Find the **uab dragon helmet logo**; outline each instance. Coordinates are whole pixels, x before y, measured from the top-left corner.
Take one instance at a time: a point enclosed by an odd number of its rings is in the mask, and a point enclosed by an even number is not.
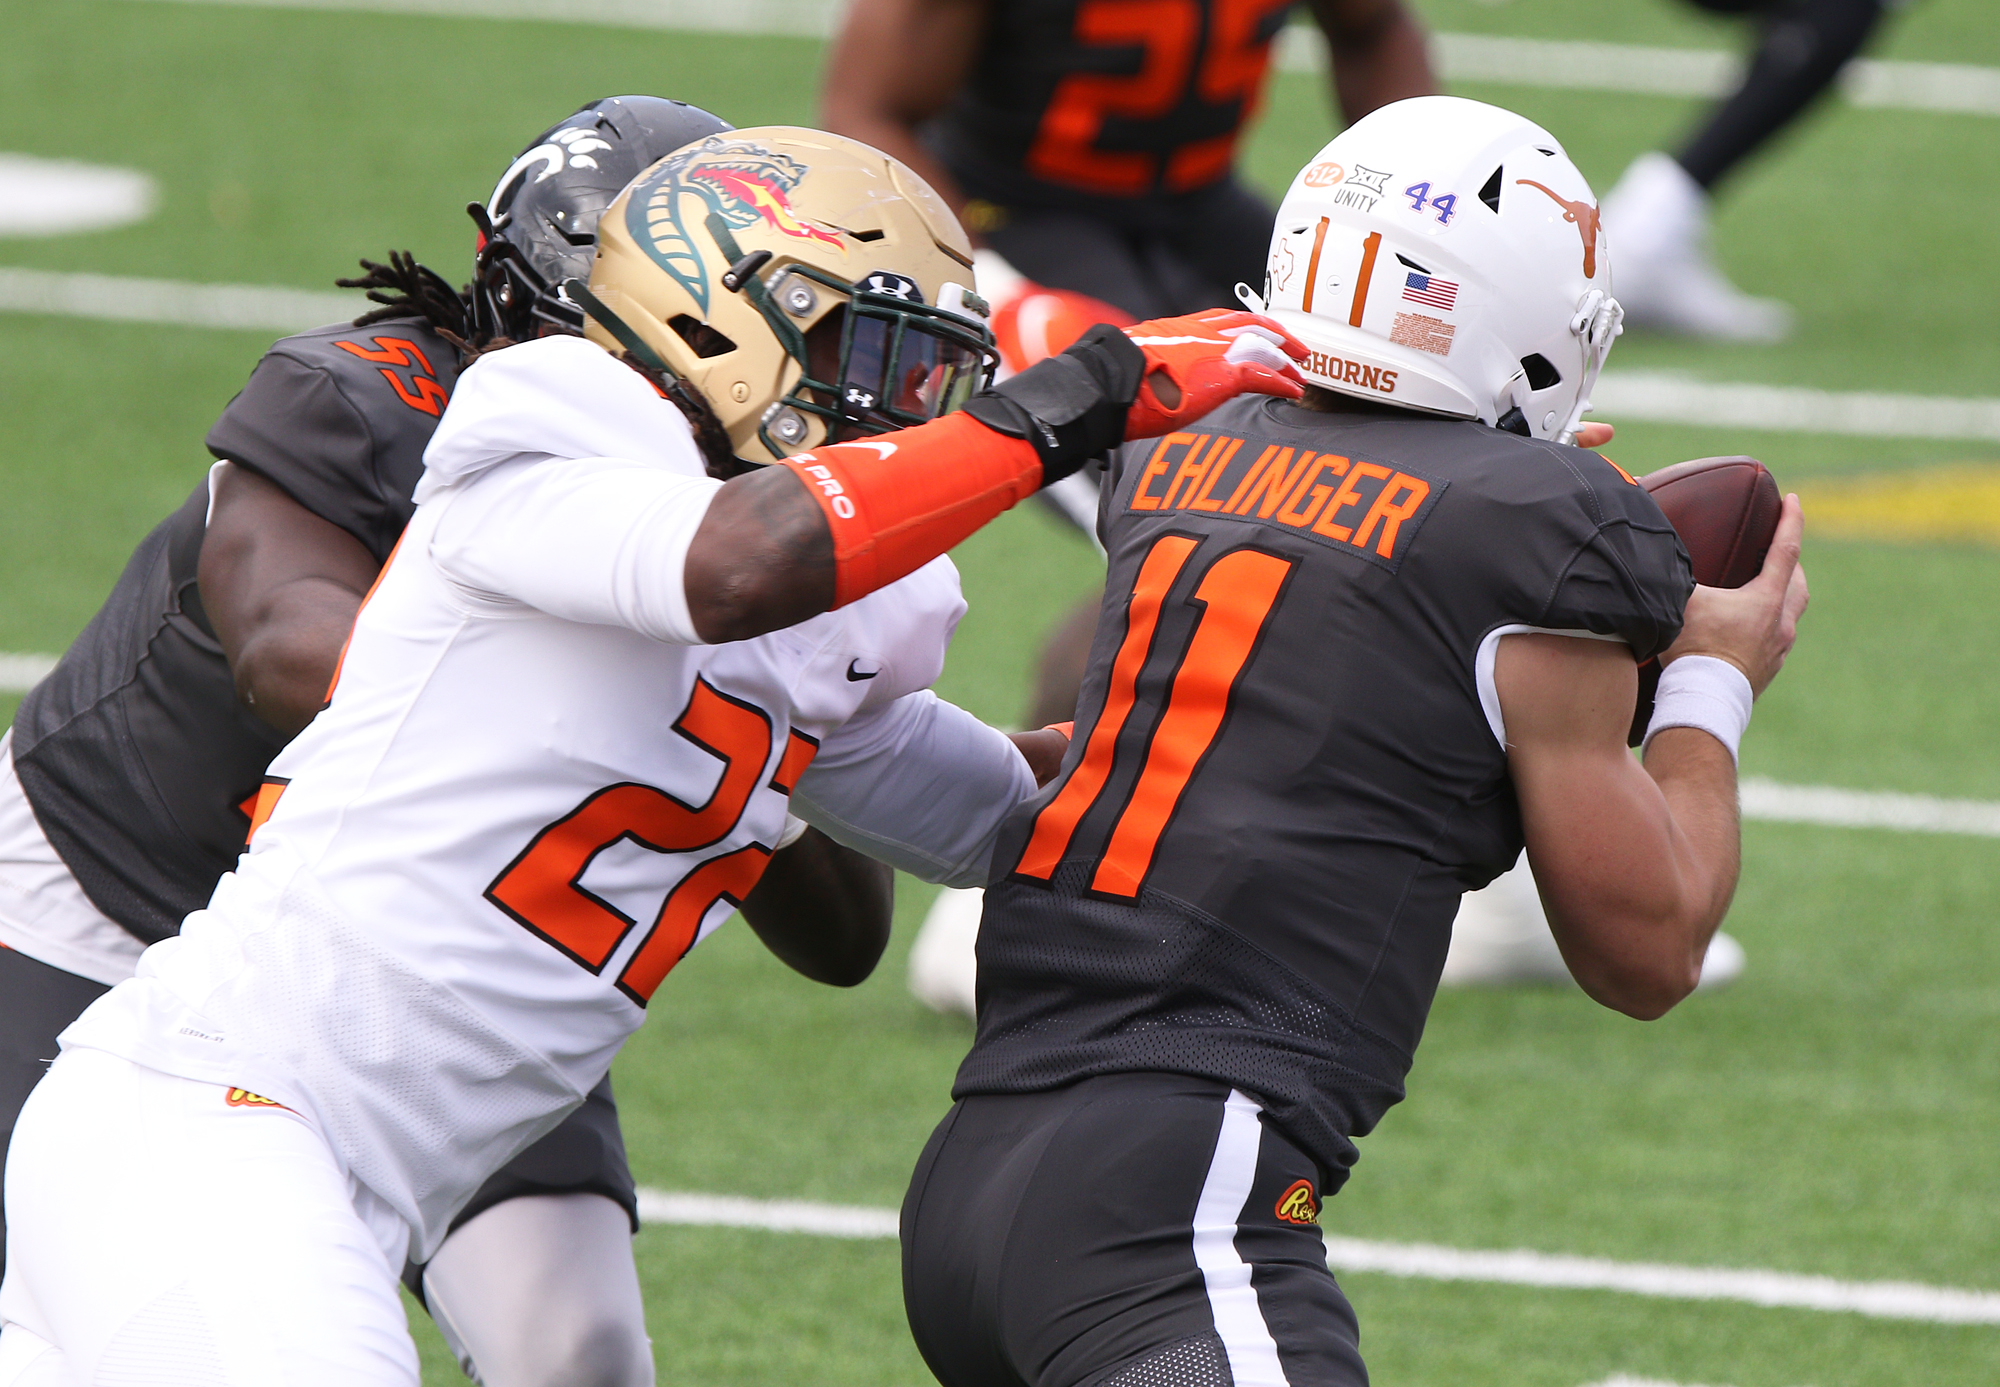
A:
[[[633,189],[626,208],[627,230],[653,261],[675,279],[706,313],[709,306],[709,284],[693,234],[714,219],[733,232],[760,225],[785,236],[822,244],[846,253],[839,235],[802,222],[792,211],[791,194],[809,170],[795,159],[756,143],[715,135],[670,157]]]

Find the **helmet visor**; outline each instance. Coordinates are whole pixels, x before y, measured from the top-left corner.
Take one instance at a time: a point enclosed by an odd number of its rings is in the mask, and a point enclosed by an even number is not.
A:
[[[841,420],[869,432],[893,429],[929,421],[960,407],[984,386],[992,352],[975,330],[946,314],[894,300],[879,304],[874,295],[857,294],[849,306],[837,398]]]

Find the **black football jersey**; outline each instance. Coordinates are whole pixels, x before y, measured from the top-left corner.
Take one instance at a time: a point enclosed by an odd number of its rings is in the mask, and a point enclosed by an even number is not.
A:
[[[56,666],[23,700],[12,726],[14,766],[42,829],[98,910],[146,943],[176,933],[184,916],[202,906],[245,846],[249,800],[285,739],[239,704],[227,661],[202,608],[196,577],[209,496],[204,483],[139,545],[106,602]],[[425,448],[456,380],[456,351],[419,320],[392,320],[361,329],[334,325],[284,339],[267,353],[206,438],[211,453],[264,475],[309,509],[353,535],[385,561],[408,519]]]
[[[1004,206],[1080,210],[1144,223],[1149,217],[1172,218],[1176,199],[1220,183],[1232,170],[1239,133],[1261,99],[1273,42],[1294,0],[1012,0],[992,6],[973,76],[929,132],[934,147],[968,195]]]
[[[1515,863],[1524,839],[1505,755],[1483,710],[1475,668],[1482,640],[1508,626],[1587,632],[1624,640],[1644,660],[1676,636],[1693,582],[1686,552],[1649,494],[1600,456],[1467,423],[1384,413],[1321,413],[1249,395],[1183,432],[1121,449],[1106,487],[1100,529],[1110,561],[1106,594],[1064,772],[1002,828],[978,944],[979,1034],[956,1082],[956,1095],[1044,1089],[1105,1072],[1158,1070],[1221,1080],[1254,1095],[1338,1186],[1356,1155],[1354,1144],[1399,1099],[1445,959],[1458,899]]]

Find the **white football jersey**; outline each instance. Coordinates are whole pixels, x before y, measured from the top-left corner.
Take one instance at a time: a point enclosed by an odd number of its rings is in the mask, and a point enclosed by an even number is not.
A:
[[[1003,736],[928,692],[965,604],[946,558],[846,607],[752,641],[698,645],[680,583],[687,543],[714,493],[682,415],[630,369],[579,338],[550,338],[489,355],[468,369],[429,449],[417,512],[358,618],[327,708],[271,766],[277,804],[211,902],[66,1032],[64,1043],[106,1049],[158,1069],[250,1089],[309,1115],[354,1177],[409,1220],[422,1259],[485,1177],[556,1124],[599,1080],[678,960],[750,892],[792,813],[932,880],[980,881],[1000,819],[1035,787],[1025,761]]]

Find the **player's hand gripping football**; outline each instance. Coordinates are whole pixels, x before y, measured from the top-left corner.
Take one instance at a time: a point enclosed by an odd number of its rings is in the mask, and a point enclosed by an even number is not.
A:
[[[1801,505],[1796,495],[1786,496],[1776,531],[1759,575],[1740,588],[1697,586],[1689,599],[1682,633],[1662,657],[1663,665],[1688,654],[1722,658],[1742,671],[1759,697],[1779,671],[1796,638],[1797,624],[1810,599],[1805,575],[1799,563],[1803,523]]]
[[[1303,381],[1292,362],[1305,360],[1308,348],[1271,319],[1245,310],[1215,310],[1179,317],[1148,320],[1125,330],[1146,357],[1146,370],[1127,418],[1126,438],[1158,437],[1196,420],[1241,393],[1258,393],[1296,400],[1303,394]]]

